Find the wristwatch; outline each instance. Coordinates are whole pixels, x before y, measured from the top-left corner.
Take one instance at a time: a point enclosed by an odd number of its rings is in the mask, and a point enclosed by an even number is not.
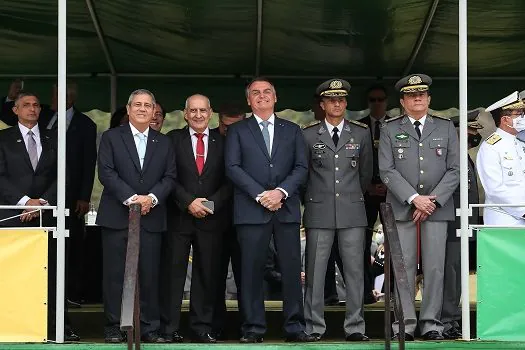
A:
[[[148,195],[152,200],[152,207],[155,207],[158,203],[157,199],[154,196],[150,194]]]

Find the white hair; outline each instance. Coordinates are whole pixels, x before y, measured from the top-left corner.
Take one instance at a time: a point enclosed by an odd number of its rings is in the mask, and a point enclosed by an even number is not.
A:
[[[207,96],[200,94],[195,94],[188,97],[185,102],[185,109],[188,109],[189,103],[189,101],[191,98],[199,96],[205,98],[207,100],[208,104],[208,108],[211,108],[211,104],[210,100]]]

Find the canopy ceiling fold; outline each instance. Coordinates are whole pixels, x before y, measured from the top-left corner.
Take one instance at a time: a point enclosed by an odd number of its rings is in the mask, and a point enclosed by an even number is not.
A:
[[[309,109],[315,87],[326,78],[345,77],[352,85],[348,108],[357,110],[367,108],[363,95],[369,85],[381,80],[391,91],[391,108],[397,104],[393,83],[406,73],[424,72],[434,78],[432,107],[437,110],[458,106],[458,6],[455,0],[376,0],[372,1],[308,0],[169,0],[67,0],[68,24],[67,65],[68,74],[78,83],[80,96],[78,106],[82,109],[110,110],[110,75],[117,75],[117,104],[124,104],[130,92],[138,87],[150,89],[169,110],[182,108],[186,96],[197,92],[209,95],[214,106],[227,102],[243,102],[245,82],[258,73],[273,78],[278,92],[278,108]],[[468,2],[468,33],[469,108],[485,106],[515,90],[524,89],[523,58],[525,54],[522,24],[525,13],[525,2],[518,0],[477,0]],[[44,101],[48,101],[57,71],[57,0],[5,0],[0,2],[0,86],[7,86],[12,77],[25,77],[26,88],[41,94]]]

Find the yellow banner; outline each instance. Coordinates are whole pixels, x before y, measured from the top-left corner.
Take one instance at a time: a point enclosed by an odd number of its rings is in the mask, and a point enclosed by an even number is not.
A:
[[[0,230],[0,279],[2,286],[0,290],[0,342],[41,342],[46,341],[47,335],[47,280],[48,234],[46,230]]]

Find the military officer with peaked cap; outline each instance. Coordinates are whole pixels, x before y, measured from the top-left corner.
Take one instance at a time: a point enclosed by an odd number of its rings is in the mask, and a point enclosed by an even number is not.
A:
[[[305,301],[305,310],[306,330],[320,341],[326,329],[324,317],[324,286],[327,264],[334,239],[338,240],[345,278],[346,288],[346,312],[344,327],[347,341],[366,341],[365,326],[363,315],[363,281],[365,229],[367,225],[367,220],[364,202],[364,192],[371,181],[372,173],[372,144],[366,124],[344,118],[347,104],[346,97],[350,89],[350,84],[342,79],[332,79],[323,83],[316,90],[321,99],[320,105],[326,116],[324,120],[302,130],[308,147],[309,175],[305,193],[303,222],[306,229],[307,248],[307,283]]]
[[[404,115],[388,120],[381,129],[378,160],[381,179],[388,189],[386,202],[391,203],[394,213],[407,272],[410,291],[415,293],[417,243],[416,226],[418,221],[421,228],[421,260],[425,283],[419,320],[420,331],[424,340],[442,340],[443,325],[440,320],[443,296],[443,279],[447,233],[447,222],[454,220],[455,216],[452,195],[459,183],[459,150],[457,133],[452,122],[444,118],[428,114],[431,98],[428,90],[433,80],[425,74],[413,74],[398,81],[395,86],[400,93],[400,102],[405,111]],[[408,310],[404,310],[406,338],[413,339],[417,323],[414,306]],[[397,320],[393,325],[394,337],[398,336],[399,329]]]
[[[525,90],[520,93],[516,91],[488,107],[486,111],[491,113],[498,129],[482,143],[477,155],[477,167],[480,180],[485,191],[485,204],[516,204],[525,202],[525,144],[516,138],[517,134],[525,129]],[[525,225],[525,207],[486,207],[484,211],[484,223],[490,225]]]
[[[444,275],[443,300],[441,319],[444,328],[443,335],[446,339],[457,339],[462,337],[461,330],[459,323],[461,319],[461,310],[459,306],[461,298],[461,245],[460,238],[457,233],[461,226],[460,217],[456,216],[454,221],[448,222],[448,229]],[[467,128],[469,149],[477,147],[480,143],[482,138],[478,131],[484,127],[478,121],[479,110],[475,110],[468,113]],[[478,185],[475,165],[469,154],[468,159],[468,203],[473,204],[479,203]],[[469,218],[469,224],[479,224],[479,208],[473,208],[472,214]],[[453,199],[455,208],[460,208],[460,186],[459,184],[453,194]],[[469,243],[471,244],[470,250],[472,255],[476,248],[474,239],[472,236]],[[459,116],[451,118],[459,132]]]

